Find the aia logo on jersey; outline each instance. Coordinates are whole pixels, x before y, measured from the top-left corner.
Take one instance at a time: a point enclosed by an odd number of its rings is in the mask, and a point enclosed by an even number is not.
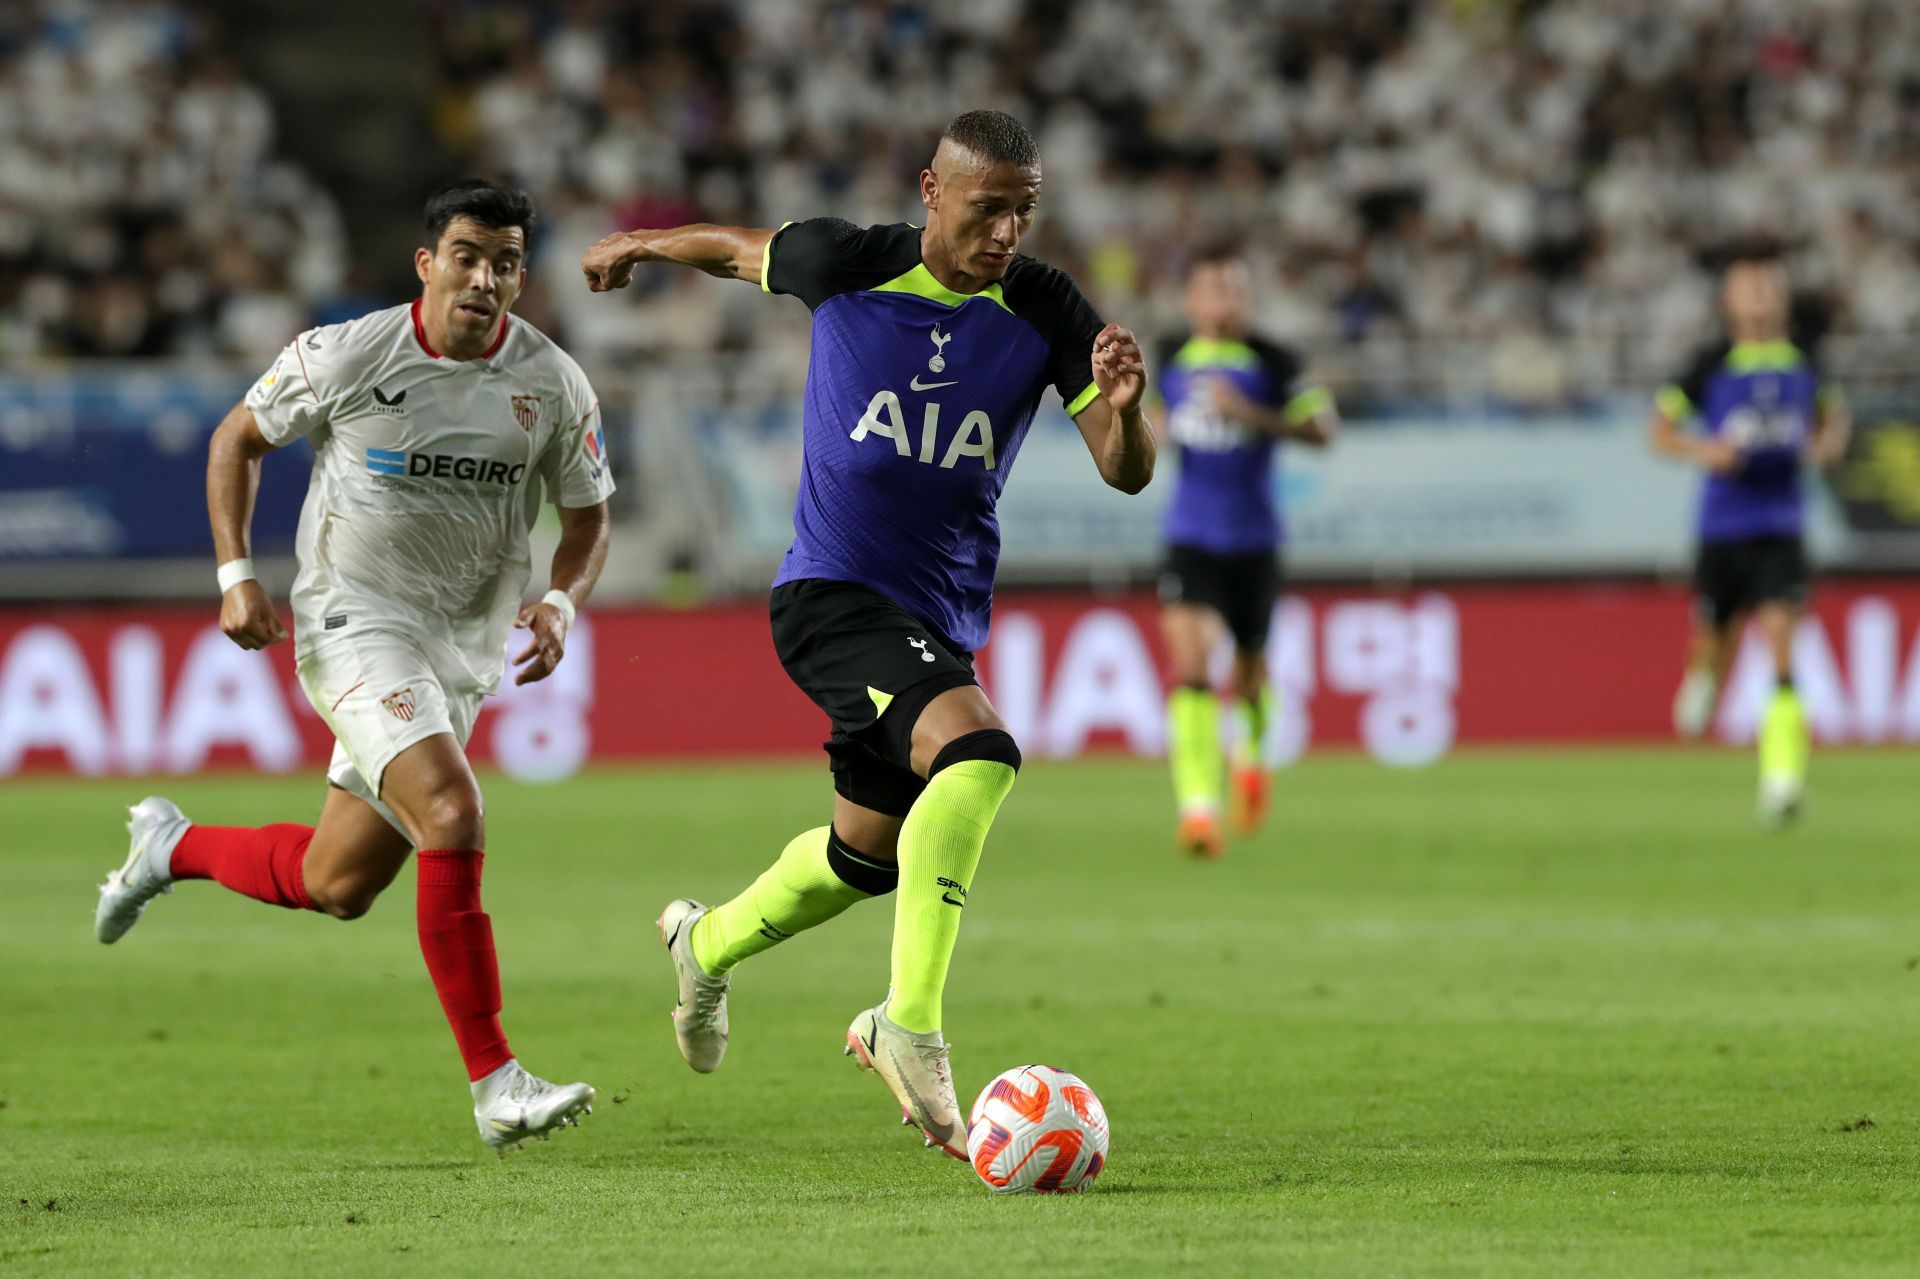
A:
[[[415,713],[416,705],[413,689],[406,687],[391,693],[380,700],[380,706],[400,721],[411,721]]]
[[[540,410],[540,397],[525,394],[511,396],[512,411],[521,428],[530,433],[538,423]]]
[[[1205,393],[1205,385],[1195,386],[1170,412],[1168,424],[1169,436],[1175,443],[1198,452],[1213,453],[1226,452],[1255,442],[1254,436],[1245,428],[1226,418],[1212,408]]]
[[[849,438],[856,444],[877,436],[891,441],[897,456],[951,470],[965,458],[977,458],[985,470],[992,471],[996,465],[995,438],[992,422],[985,412],[977,410],[966,413],[943,451],[939,446],[941,403],[925,402],[917,439],[910,433],[900,396],[890,390],[877,391]]]

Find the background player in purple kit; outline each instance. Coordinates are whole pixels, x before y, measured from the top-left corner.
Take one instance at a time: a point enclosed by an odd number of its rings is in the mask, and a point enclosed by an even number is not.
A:
[[[1180,463],[1179,483],[1165,513],[1166,565],[1161,580],[1164,630],[1175,686],[1169,700],[1169,752],[1179,813],[1178,844],[1195,855],[1218,856],[1225,848],[1219,819],[1225,773],[1218,701],[1208,661],[1224,633],[1232,636],[1232,690],[1240,710],[1231,761],[1236,824],[1243,833],[1256,829],[1267,809],[1268,781],[1260,749],[1275,708],[1264,653],[1280,576],[1278,557],[1282,534],[1272,471],[1275,447],[1283,438],[1325,448],[1338,432],[1338,417],[1330,392],[1306,381],[1296,354],[1251,332],[1253,301],[1248,265],[1236,249],[1223,247],[1200,252],[1190,267],[1184,305],[1193,330],[1168,340],[1159,363],[1160,389]]]
[[[825,217],[768,230],[701,225],[610,235],[588,252],[581,265],[593,290],[623,287],[640,261],[676,262],[801,298],[814,314],[804,409],[804,466],[794,514],[795,538],[776,577],[770,605],[776,650],[790,676],[832,719],[829,753],[836,794],[832,823],[797,836],[753,886],[714,910],[685,898],[668,904],[659,921],[680,985],[674,1020],[682,1055],[698,1071],[715,1069],[727,1044],[726,992],[735,963],[897,886],[890,997],[854,1018],[846,1049],[882,1078],[929,1142],[964,1160],[965,1132],[941,1033],[942,994],[960,918],[988,830],[1020,767],[1020,751],[974,679],[972,653],[986,640],[999,543],[995,504],[1046,387],[1058,392],[1109,485],[1136,494],[1152,478],[1157,442],[1144,409],[1145,363],[1130,331],[1102,323],[1069,276],[1015,252],[1036,214],[1042,177],[1037,149],[1024,127],[1001,111],[970,111],[949,124],[919,184],[928,224],[865,227]]]
[[[1723,277],[1721,306],[1729,338],[1701,351],[1681,377],[1660,390],[1650,424],[1650,441],[1657,452],[1692,462],[1706,471],[1699,504],[1695,610],[1688,671],[1674,702],[1675,729],[1686,738],[1705,732],[1748,617],[1757,623],[1773,657],[1777,682],[1759,731],[1760,816],[1777,825],[1796,817],[1802,800],[1810,741],[1793,680],[1792,638],[1806,600],[1809,577],[1803,542],[1805,515],[1802,470],[1806,463],[1830,467],[1844,455],[1850,432],[1849,414],[1838,388],[1824,383],[1813,359],[1789,338],[1789,290],[1783,265],[1771,255],[1755,254],[1731,261]]]

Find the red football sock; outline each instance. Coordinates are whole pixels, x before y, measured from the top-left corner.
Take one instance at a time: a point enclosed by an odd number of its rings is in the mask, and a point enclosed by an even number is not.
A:
[[[234,891],[267,903],[292,909],[315,910],[303,884],[303,864],[315,828],[296,824],[276,824],[258,828],[219,827],[194,825],[179,839],[171,858],[171,872],[175,879],[212,879]]]
[[[479,1080],[512,1059],[499,1017],[502,1002],[490,920],[481,908],[480,889],[483,854],[480,850],[423,850],[418,851],[417,925],[422,952],[471,1079]]]

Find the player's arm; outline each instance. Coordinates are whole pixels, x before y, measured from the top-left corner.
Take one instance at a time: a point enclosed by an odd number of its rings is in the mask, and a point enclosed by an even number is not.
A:
[[[265,438],[252,411],[243,400],[230,411],[216,429],[210,442],[205,494],[218,566],[250,558],[250,527],[258,489],[262,459],[277,447]],[[244,649],[257,650],[287,639],[287,632],[260,583],[249,576],[227,588],[222,595],[220,626],[224,634]]]
[[[1293,396],[1285,405],[1277,407],[1252,400],[1227,378],[1212,378],[1208,392],[1212,409],[1222,417],[1237,422],[1262,435],[1295,441],[1322,448],[1330,446],[1339,434],[1340,419],[1331,393],[1322,387],[1310,386]]]
[[[1815,419],[1809,442],[1809,456],[1814,465],[1824,469],[1837,465],[1845,456],[1851,438],[1852,426],[1850,410],[1845,398],[1837,386],[1822,386],[1818,394]]]
[[[1677,387],[1669,386],[1658,395],[1648,423],[1648,442],[1655,453],[1690,463],[1710,472],[1728,473],[1738,468],[1740,461],[1739,449],[1729,441],[1685,431],[1683,424],[1692,414],[1690,401]]]
[[[516,686],[539,681],[552,673],[564,656],[566,635],[578,607],[587,600],[605,564],[610,540],[610,517],[607,502],[577,508],[557,507],[562,532],[551,566],[549,593],[539,602],[521,609],[514,626],[529,630],[529,645],[514,658],[514,665],[521,668],[515,678]]]
[[[680,227],[617,232],[601,239],[582,257],[581,266],[591,292],[601,292],[624,287],[630,282],[634,265],[655,261],[688,266],[721,278],[761,284],[766,251],[776,229],[731,227],[708,224],[692,224]]]
[[[1656,395],[1648,424],[1648,442],[1654,453],[1695,465],[1711,473],[1727,474],[1738,470],[1743,460],[1741,450],[1730,440],[1686,429],[1699,415],[1698,407],[1716,370],[1721,366],[1728,349],[1723,342],[1700,351],[1681,375],[1661,387]]]
[[[1139,494],[1151,480],[1157,456],[1157,437],[1145,407],[1147,381],[1142,350],[1131,331],[1109,323],[1096,335],[1091,354],[1091,370],[1096,393],[1073,418],[1106,484],[1129,494]]]

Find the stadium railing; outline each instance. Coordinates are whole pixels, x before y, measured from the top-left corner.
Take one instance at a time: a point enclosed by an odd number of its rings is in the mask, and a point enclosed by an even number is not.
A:
[[[1291,454],[1277,474],[1290,518],[1289,571],[1297,576],[1355,580],[1458,576],[1678,572],[1688,553],[1692,475],[1649,456],[1640,436],[1651,390],[1665,374],[1627,343],[1373,343],[1310,345],[1308,359],[1340,399],[1351,429],[1332,455]],[[0,375],[0,599],[204,598],[210,578],[201,480],[207,434],[244,389],[251,372],[207,363],[87,363]],[[606,600],[748,596],[762,590],[784,546],[800,458],[798,402],[805,369],[762,357],[677,358],[595,369],[617,478],[618,544],[600,593]],[[1824,365],[1852,402],[1859,436],[1846,464],[1817,488],[1813,552],[1828,568],[1920,567],[1920,351],[1895,338],[1830,341]],[[1024,446],[1002,506],[1005,581],[1102,584],[1141,579],[1156,561],[1158,511],[1171,487],[1171,466],[1141,499],[1127,499],[1099,485],[1076,434],[1050,396]],[[310,455],[299,445],[268,460],[255,536],[270,587],[291,583],[290,549]]]

